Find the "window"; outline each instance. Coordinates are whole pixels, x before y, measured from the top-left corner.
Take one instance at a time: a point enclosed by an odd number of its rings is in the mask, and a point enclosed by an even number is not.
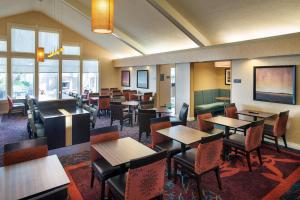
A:
[[[12,94],[13,98],[25,98],[26,95],[34,95],[34,77],[35,61],[34,59],[20,58],[12,58]]]
[[[62,90],[63,94],[65,94],[71,91],[79,93],[80,91],[80,61],[78,60],[63,60],[62,63]]]
[[[5,58],[1,58],[0,56],[0,99],[5,99],[7,94],[6,91],[7,74],[7,59]]]
[[[85,90],[90,90],[94,92],[98,91],[98,69],[99,65],[98,61],[94,60],[84,60],[83,63],[83,85],[82,89]]]
[[[39,32],[39,47],[43,47],[46,54],[50,54],[48,53],[53,52],[59,48],[59,33],[51,32]]]
[[[79,46],[63,45],[64,51],[63,50],[63,55],[78,55],[79,57],[80,53],[80,48]]]
[[[53,60],[45,59],[45,61],[40,63],[39,64],[39,99],[42,100],[46,100],[57,99],[58,97],[58,79],[59,65],[59,61],[57,60]]]
[[[0,40],[0,52],[6,52],[7,50],[7,41],[5,40]]]
[[[31,30],[21,29],[16,28],[12,28],[11,31],[11,47],[13,52],[36,53],[35,52],[35,31]]]

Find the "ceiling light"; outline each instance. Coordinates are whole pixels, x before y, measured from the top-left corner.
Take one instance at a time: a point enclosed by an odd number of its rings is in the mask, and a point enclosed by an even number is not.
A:
[[[91,13],[92,19],[92,31],[98,33],[106,34],[111,33],[113,32],[114,16],[114,0],[92,0],[92,4],[91,9],[92,9]]]

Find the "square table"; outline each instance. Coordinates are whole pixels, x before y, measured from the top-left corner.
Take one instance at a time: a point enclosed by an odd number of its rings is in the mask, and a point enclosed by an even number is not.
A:
[[[33,160],[6,166],[0,168],[0,200],[13,200],[26,198],[41,197],[45,195],[63,191],[67,192],[67,186],[70,182],[70,181],[61,164],[56,154],[55,155],[49,156]]]
[[[104,142],[98,143],[91,146],[107,161],[113,166],[125,165],[127,163],[131,160],[151,155],[156,153],[155,151],[141,143],[129,137],[125,137],[127,138],[123,138],[115,140]]]
[[[225,136],[228,136],[229,134],[229,128],[238,128],[250,125],[251,123],[252,122],[237,119],[220,116],[216,116],[218,117],[207,118],[209,119],[203,119],[204,121],[209,122],[211,123],[220,125],[225,126]]]
[[[254,121],[257,121],[257,118],[264,118],[262,119],[270,118],[276,115],[275,113],[270,113],[258,111],[248,110],[240,110],[242,111],[238,111],[237,114],[249,116],[253,117]]]
[[[181,143],[181,151],[184,152],[186,148],[186,145],[189,145],[199,141],[204,137],[210,136],[211,134],[197,130],[195,129],[180,125],[176,126],[174,126],[172,127],[159,130],[157,132],[172,139],[177,141]]]
[[[157,114],[158,112],[158,115],[160,118],[163,113],[167,114],[171,114],[172,112],[172,110],[165,107],[160,107],[156,108],[150,108],[146,110],[154,110]]]

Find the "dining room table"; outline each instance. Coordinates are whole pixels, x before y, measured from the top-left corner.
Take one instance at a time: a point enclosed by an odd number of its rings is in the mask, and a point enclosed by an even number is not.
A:
[[[50,200],[58,197],[67,199],[68,195],[68,186],[70,181],[64,169],[57,156],[58,155],[51,155],[45,157],[15,164],[6,166],[0,168],[0,200],[6,200],[29,199],[47,199],[48,196]]]
[[[170,109],[165,107],[159,107],[155,108],[150,108],[146,110],[154,110],[158,115],[160,118],[162,115],[163,114],[170,114],[174,112]]]
[[[241,110],[236,112],[238,113],[236,114],[243,115],[253,117],[253,120],[256,121],[260,118],[262,119],[266,119],[274,117],[274,116],[278,114],[274,113],[272,113],[259,111],[253,110]]]
[[[92,148],[96,151],[108,162],[113,166],[119,166],[125,168],[125,165],[131,160],[136,159],[155,154],[156,152],[150,148],[143,144],[130,137],[124,137],[126,138],[122,138],[105,142],[97,143],[92,145]]]
[[[178,126],[174,126],[167,128],[159,130],[157,130],[158,133],[163,135],[176,141],[180,143],[181,145],[181,151],[184,153],[186,150],[186,146],[189,145],[193,144],[200,141],[202,138],[203,137],[207,137],[213,134],[211,134],[195,129],[186,126],[180,125],[176,125]],[[220,133],[222,132],[221,130]]]
[[[142,96],[143,98],[144,94],[138,93],[136,94],[131,94],[132,96],[136,96],[140,102],[141,100],[142,102]]]

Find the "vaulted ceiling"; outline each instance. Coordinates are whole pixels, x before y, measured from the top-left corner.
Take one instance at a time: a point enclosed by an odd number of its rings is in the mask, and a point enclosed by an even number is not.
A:
[[[40,11],[55,19],[80,34],[93,41],[100,46],[111,52],[114,59],[136,56],[194,48],[206,48],[209,46],[255,39],[300,32],[300,0],[208,0],[115,0],[115,27],[114,34],[106,35],[98,34],[91,32],[90,17],[90,4],[91,0],[0,0],[0,17],[12,15],[32,10]]]

